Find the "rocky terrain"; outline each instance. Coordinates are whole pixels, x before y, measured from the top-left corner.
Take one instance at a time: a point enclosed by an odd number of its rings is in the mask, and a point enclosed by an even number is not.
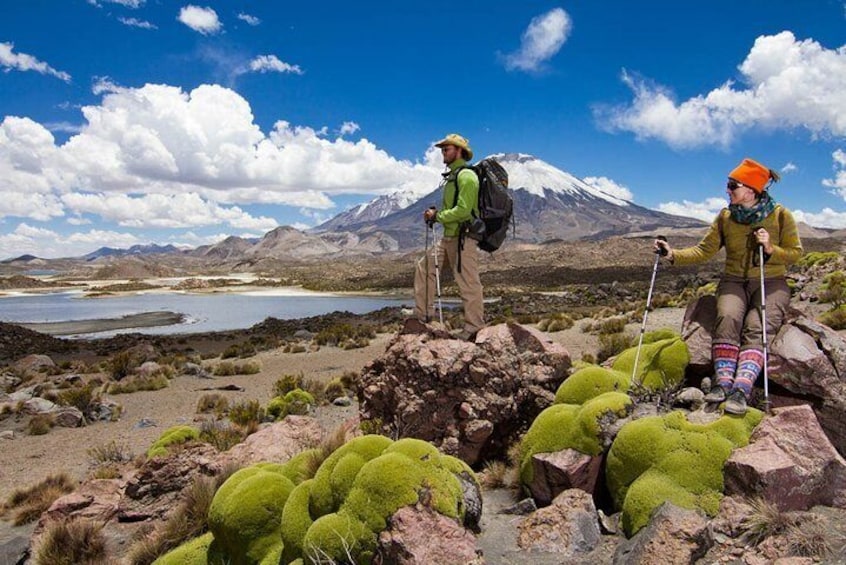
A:
[[[634,386],[632,339],[639,328],[652,260],[648,239],[617,238],[608,241],[516,246],[487,263],[483,278],[495,300],[487,308],[490,325],[472,343],[453,340],[444,327],[407,324],[400,309],[390,308],[362,316],[340,313],[289,321],[270,319],[247,330],[182,336],[126,335],[103,340],[60,340],[8,324],[0,324],[2,380],[0,493],[6,519],[30,525],[0,525],[0,560],[29,555],[30,563],[148,563],[172,550],[159,563],[211,563],[215,560],[337,562],[428,563],[600,563],[713,562],[766,563],[785,557],[834,563],[846,557],[846,463],[843,459],[846,356],[844,333],[819,324],[817,316],[831,307],[831,275],[846,267],[837,241],[823,240],[791,275],[795,311],[773,343],[769,414],[753,408],[746,418],[734,419],[701,401],[700,380],[710,363],[708,283],[714,280],[717,262],[695,271],[662,267],[649,329],[670,328],[647,335],[642,355],[649,367]],[[373,265],[351,262],[338,268],[357,275],[322,282],[379,289],[401,271],[381,275]],[[342,523],[350,530],[341,545],[330,541]],[[285,271],[305,278],[310,266],[301,263]],[[271,516],[244,528],[261,506]],[[66,548],[59,558],[48,550],[60,542]],[[458,314],[448,311],[447,324],[460,325]],[[228,501],[236,491],[242,514]],[[66,477],[47,479],[63,469]]]

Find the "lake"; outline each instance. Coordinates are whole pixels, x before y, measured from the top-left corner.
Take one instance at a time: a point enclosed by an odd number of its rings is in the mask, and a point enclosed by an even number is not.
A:
[[[104,337],[118,333],[137,332],[148,334],[192,333],[247,328],[269,317],[291,319],[326,314],[337,310],[361,314],[391,306],[413,306],[413,299],[380,298],[313,293],[296,289],[273,289],[233,293],[216,293],[212,294],[168,292],[141,293],[102,298],[85,298],[81,290],[38,294],[22,294],[0,297],[0,322],[51,322],[103,318],[113,318],[153,311],[171,311],[183,314],[188,318],[185,323],[165,326],[116,330],[89,335]]]

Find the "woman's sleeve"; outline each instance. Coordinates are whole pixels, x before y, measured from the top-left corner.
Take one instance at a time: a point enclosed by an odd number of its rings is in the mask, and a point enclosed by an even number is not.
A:
[[[720,223],[721,214],[718,214],[712,223],[706,235],[697,245],[690,247],[677,250],[673,250],[674,258],[673,264],[681,266],[698,263],[706,261],[715,255],[722,246]]]
[[[773,243],[773,250],[769,260],[787,265],[795,263],[803,255],[803,249],[798,232],[796,223],[791,213],[787,209],[782,207],[781,211],[782,215],[782,222],[779,241]]]

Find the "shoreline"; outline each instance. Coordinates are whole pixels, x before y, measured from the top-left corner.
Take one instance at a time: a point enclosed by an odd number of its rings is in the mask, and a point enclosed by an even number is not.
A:
[[[115,330],[164,326],[180,324],[185,321],[185,316],[179,313],[167,311],[156,311],[128,315],[117,318],[107,318],[72,320],[54,322],[16,323],[16,325],[51,336],[65,336],[96,333]]]

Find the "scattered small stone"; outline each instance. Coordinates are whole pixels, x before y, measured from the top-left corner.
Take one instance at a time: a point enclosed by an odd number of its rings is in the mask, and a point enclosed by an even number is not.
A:
[[[745,549],[742,547],[735,547],[730,550],[730,554],[733,556],[738,557],[742,556],[745,552]]]
[[[504,508],[498,512],[501,514],[520,515],[527,515],[537,510],[537,507],[533,498],[526,498],[511,506]]]
[[[609,516],[604,513],[600,508],[597,512],[601,529],[604,534],[616,535],[619,530],[619,520],[621,513],[616,513]]]
[[[679,392],[674,399],[673,404],[680,406],[696,406],[700,405],[704,402],[705,394],[702,390],[694,387],[687,387]]]
[[[0,439],[6,439],[10,440],[14,439],[15,435],[13,430],[6,430],[2,432],[0,432]]]
[[[311,341],[315,335],[314,333],[304,329],[301,329],[296,331],[292,336],[296,339],[306,341]]]
[[[54,420],[56,425],[61,427],[74,428],[82,426],[84,420],[83,413],[78,408],[70,406],[66,406],[57,409],[54,413]]]
[[[341,396],[336,398],[332,401],[332,405],[344,407],[350,406],[352,402],[350,398],[346,396]]]
[[[215,387],[205,387],[197,390],[204,391],[214,390],[227,391],[235,391],[242,392],[245,390],[243,387],[233,384],[226,385]]]
[[[147,418],[143,418],[137,422],[134,426],[135,429],[140,429],[152,427],[157,427],[157,422],[151,419]]]

